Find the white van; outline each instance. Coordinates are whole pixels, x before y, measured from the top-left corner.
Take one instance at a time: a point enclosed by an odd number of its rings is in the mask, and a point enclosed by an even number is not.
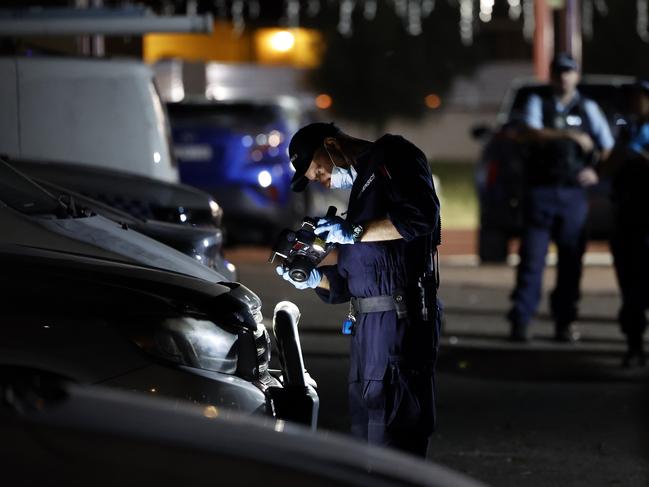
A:
[[[0,153],[16,159],[59,161],[102,167],[173,182],[178,182],[178,173],[171,153],[168,122],[153,81],[153,73],[146,65],[135,61],[72,58],[0,57]]]

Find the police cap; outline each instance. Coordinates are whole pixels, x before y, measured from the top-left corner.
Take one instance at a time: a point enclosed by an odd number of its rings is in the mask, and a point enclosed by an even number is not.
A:
[[[291,189],[296,192],[300,192],[305,189],[309,181],[305,174],[312,162],[315,151],[323,145],[324,140],[328,137],[335,137],[342,132],[332,123],[322,123],[318,122],[307,125],[296,132],[292,138],[289,145],[289,156],[292,164],[296,171],[291,182]]]
[[[558,73],[566,71],[579,71],[579,66],[573,57],[566,53],[558,53],[554,58],[551,63],[550,68],[553,73]]]
[[[638,78],[635,84],[638,90],[642,91],[649,95],[649,78]]]

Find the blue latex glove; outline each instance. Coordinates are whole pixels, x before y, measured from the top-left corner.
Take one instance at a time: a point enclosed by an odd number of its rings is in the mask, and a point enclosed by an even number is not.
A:
[[[317,227],[314,231],[315,234],[320,235],[327,232],[326,241],[327,243],[350,244],[354,244],[353,229],[352,224],[338,216],[330,217],[320,218],[317,223]]]
[[[283,266],[277,266],[276,269],[277,274],[281,276],[285,280],[289,282],[298,289],[317,288],[322,278],[322,273],[316,268],[312,270],[308,277],[306,281],[300,282],[293,280],[289,275],[288,271],[284,271]]]

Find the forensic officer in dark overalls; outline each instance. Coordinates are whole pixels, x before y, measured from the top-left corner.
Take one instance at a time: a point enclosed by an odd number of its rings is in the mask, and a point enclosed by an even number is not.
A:
[[[289,154],[296,171],[292,184],[294,191],[302,191],[310,181],[316,181],[328,188],[352,188],[346,217],[321,218],[315,232],[338,244],[338,265],[322,266],[314,270],[305,283],[296,283],[284,272],[283,277],[298,288],[314,288],[319,296],[327,303],[350,302],[349,324],[354,320],[350,348],[349,401],[353,434],[369,443],[393,447],[424,457],[435,422],[435,394],[434,371],[438,345],[440,312],[436,296],[437,280],[433,262],[439,228],[439,204],[426,157],[419,149],[402,137],[386,134],[374,142],[349,137],[332,124],[316,123],[300,129],[291,140]]]
[[[614,211],[615,225],[611,240],[611,245],[617,277],[622,296],[622,305],[618,316],[621,328],[627,340],[627,351],[623,360],[623,366],[646,365],[646,358],[643,348],[643,336],[647,326],[646,311],[649,306],[649,80],[638,80],[633,95],[633,115],[630,119],[624,134],[620,136],[624,145],[621,155],[621,163],[614,176],[612,196]]]
[[[579,334],[572,324],[577,314],[585,239],[584,229],[588,211],[587,187],[597,183],[599,179],[594,167],[595,162],[606,158],[615,143],[608,124],[597,103],[580,95],[576,88],[579,80],[578,64],[567,54],[558,54],[551,64],[551,92],[546,96],[530,95],[523,117],[527,126],[520,138],[526,144],[527,154],[525,161],[526,183],[526,195],[524,199],[524,225],[519,252],[520,256],[516,285],[512,295],[513,304],[508,316],[511,326],[511,340],[526,342],[529,338],[529,324],[537,309],[541,296],[543,272],[549,243],[553,239],[558,249],[557,282],[551,297],[551,310],[555,324],[555,339],[564,342],[578,341]]]

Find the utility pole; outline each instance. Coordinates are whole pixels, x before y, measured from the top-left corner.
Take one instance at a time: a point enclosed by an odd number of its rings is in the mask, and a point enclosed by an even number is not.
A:
[[[552,11],[548,0],[535,0],[534,5],[534,9],[535,27],[533,43],[533,52],[534,72],[537,79],[541,81],[549,81],[549,66],[553,54],[554,46],[554,25]]]
[[[580,6],[580,0],[534,0],[535,23],[534,46],[533,50],[534,70],[537,79],[544,81],[549,80],[549,65],[553,56],[559,52],[566,52],[573,56],[577,62],[581,64],[582,52],[582,44]]]

